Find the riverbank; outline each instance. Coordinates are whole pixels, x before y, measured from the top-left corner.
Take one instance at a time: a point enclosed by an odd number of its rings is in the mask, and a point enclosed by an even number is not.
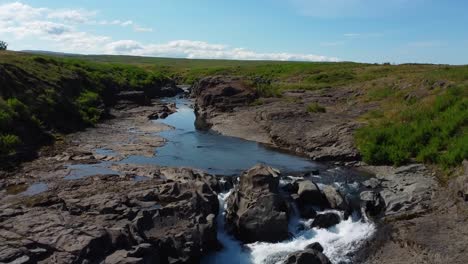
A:
[[[198,262],[203,257],[220,249],[216,235],[223,231],[217,230],[216,215],[223,217],[219,208],[217,195],[230,189],[236,177],[223,177],[210,175],[195,169],[121,163],[128,155],[151,156],[155,154],[155,149],[166,142],[157,134],[172,128],[161,122],[154,122],[150,118],[172,116],[166,112],[174,107],[170,102],[154,101],[152,106],[140,106],[136,104],[121,104],[111,112],[116,117],[85,131],[66,136],[62,143],[41,152],[39,158],[31,162],[25,163],[16,171],[3,175],[0,196],[0,240],[3,246],[0,251],[0,262],[48,263],[53,261],[63,263],[79,263],[83,261],[103,261],[110,263],[135,260],[170,262]],[[321,240],[325,247],[325,253],[339,259],[339,252],[351,252],[355,249],[350,241],[361,241],[373,229],[368,226],[354,237],[347,237],[349,227],[360,225],[359,218],[346,220],[340,216],[344,230],[331,239],[328,235],[333,233],[323,229]],[[285,241],[286,250],[264,252],[260,246],[251,245],[254,257],[260,259],[283,258],[309,243],[314,238],[314,229],[304,230],[306,223],[297,222],[291,231],[298,236],[291,247]],[[324,168],[303,172],[292,178],[284,173],[282,180],[295,181],[315,172],[315,179],[330,184],[350,179],[353,186],[355,179],[338,171],[328,171]],[[339,245],[343,251],[332,251],[333,245]],[[281,188],[288,190],[288,185],[283,184]],[[251,258],[249,253],[245,252],[247,259]]]
[[[203,124],[220,133],[271,144],[277,147],[305,154],[314,159],[354,166],[376,175],[376,179],[368,183],[368,188],[378,194],[385,206],[385,211],[378,221],[382,226],[379,232],[360,253],[357,261],[367,263],[463,263],[466,258],[466,253],[463,245],[467,245],[466,234],[467,215],[465,198],[460,198],[456,193],[465,192],[468,171],[466,167],[455,174],[460,178],[451,181],[448,186],[439,183],[438,171],[420,164],[399,167],[379,166],[369,166],[361,162],[359,153],[355,147],[353,134],[357,128],[364,124],[358,120],[364,113],[377,109],[379,105],[372,102],[357,104],[353,98],[360,96],[347,88],[312,91],[285,92],[282,98],[257,98],[255,91],[231,78],[217,77],[206,79],[201,82],[202,86],[195,87],[194,95],[197,100],[197,113]],[[308,107],[312,102],[321,105],[327,111],[308,111]],[[406,256],[403,262],[401,256]]]

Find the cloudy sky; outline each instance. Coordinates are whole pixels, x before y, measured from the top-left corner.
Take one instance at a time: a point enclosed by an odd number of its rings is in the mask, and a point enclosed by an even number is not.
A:
[[[89,54],[120,54],[173,57],[281,60],[384,62],[400,63],[413,62],[468,64],[468,1],[464,0],[238,0],[144,0],[121,1],[115,0],[82,0],[78,1],[40,0],[8,1],[0,0],[0,39],[8,42],[12,50],[45,50]]]

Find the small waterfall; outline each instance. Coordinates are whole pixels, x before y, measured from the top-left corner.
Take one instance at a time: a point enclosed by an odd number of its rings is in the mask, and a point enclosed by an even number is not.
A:
[[[225,211],[226,207],[225,202],[232,192],[233,190],[232,188],[230,191],[223,193],[218,194],[219,204],[220,209],[217,218],[218,233],[217,235],[218,239],[221,243],[223,245],[223,249],[219,252],[217,252],[206,257],[202,261],[202,263],[211,264],[224,263],[229,264],[252,263],[249,255],[248,250],[244,249],[240,241],[237,240],[226,232],[225,227]]]
[[[225,246],[222,250],[206,257],[202,261],[202,263],[228,263],[237,264],[241,263],[250,264],[281,264],[289,254],[303,249],[307,246],[314,242],[319,242],[324,248],[324,254],[328,256],[333,263],[350,263],[351,259],[351,255],[360,244],[372,235],[375,230],[374,224],[362,218],[358,212],[353,213],[348,219],[344,220],[344,213],[333,210],[329,210],[318,212],[320,214],[329,212],[333,212],[339,214],[342,220],[339,224],[328,229],[309,228],[313,219],[304,220],[298,217],[297,208],[293,209],[296,213],[291,216],[289,227],[293,238],[282,242],[276,243],[257,242],[250,244],[244,245],[231,236],[225,231],[224,226],[225,202],[233,190],[226,193],[222,193],[218,195],[220,206],[220,213],[217,220],[218,226],[218,239]],[[306,228],[297,228],[301,226]]]

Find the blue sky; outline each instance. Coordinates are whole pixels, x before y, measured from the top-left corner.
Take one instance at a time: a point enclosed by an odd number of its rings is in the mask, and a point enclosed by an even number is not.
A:
[[[87,0],[75,1],[41,0],[10,1],[0,0],[0,39],[7,41],[13,50],[35,49],[90,54],[124,54],[154,56],[200,58],[257,59],[327,61],[391,62],[395,63],[418,62],[458,64],[468,64],[468,1],[464,0],[252,0],[223,1],[219,0],[159,0],[147,1]]]

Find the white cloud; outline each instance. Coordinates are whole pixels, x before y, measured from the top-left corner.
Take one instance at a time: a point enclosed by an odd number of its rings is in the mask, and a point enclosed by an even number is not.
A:
[[[137,25],[135,26],[134,27],[134,31],[139,32],[153,32],[153,29],[148,27],[142,27]]]
[[[361,35],[362,34],[356,33],[345,33],[344,36],[347,37],[357,37]]]
[[[133,21],[129,20],[127,21],[125,21],[120,24],[122,26],[128,26],[133,24]]]
[[[93,23],[95,24],[102,25],[118,25],[124,27],[134,24],[132,20],[121,21],[123,20],[114,20],[110,21],[106,20],[102,20],[98,22]]]
[[[161,44],[149,44],[145,45],[141,43],[131,40],[119,41],[109,43],[105,49],[105,53],[110,54],[126,54],[142,56],[157,56],[180,57],[187,58],[226,59],[251,60],[269,60],[292,61],[338,61],[338,58],[309,54],[279,53],[259,53],[251,50],[240,48],[232,48],[228,46],[219,44],[212,44],[201,41],[179,40]]]
[[[142,45],[136,41],[132,40],[119,40],[121,41],[116,41],[108,43],[105,48],[106,53],[113,54],[123,54],[134,53],[142,49],[143,49]]]
[[[90,22],[91,19],[96,15],[96,11],[76,10],[51,10],[50,12],[49,10],[47,17],[53,19],[58,19],[66,21],[72,23],[85,23]]]
[[[4,22],[5,21],[23,21],[32,20],[44,14],[48,10],[45,8],[34,8],[30,6],[23,4],[19,2],[15,2],[13,3],[9,3],[0,5],[0,21]]]
[[[152,32],[153,28],[143,27],[131,20],[96,20],[97,12],[80,9],[61,9],[37,8],[18,2],[4,4],[0,4],[0,33],[8,34],[9,37],[31,41],[41,40],[48,44],[47,48],[56,51],[76,53],[99,54],[99,53],[173,57],[194,58],[225,59],[260,60],[270,60],[321,61],[338,61],[338,58],[317,55],[279,52],[264,53],[242,48],[236,48],[220,44],[214,44],[202,41],[182,40],[170,41],[166,43],[142,43],[135,40],[113,40],[110,36],[92,34],[81,29],[82,24],[93,25],[115,25],[130,28],[134,31],[141,32]]]

